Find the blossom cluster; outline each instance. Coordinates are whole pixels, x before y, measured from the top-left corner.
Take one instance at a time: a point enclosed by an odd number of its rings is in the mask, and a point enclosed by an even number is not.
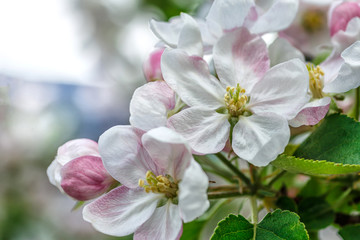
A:
[[[360,3],[355,1],[322,1],[318,3],[311,1],[283,0],[265,1],[243,0],[215,0],[205,19],[195,18],[185,13],[173,18],[168,22],[150,21],[150,28],[160,41],[144,65],[144,73],[148,82],[134,92],[130,105],[130,125],[113,127],[100,136],[98,143],[85,139],[73,140],[60,147],[57,156],[48,169],[48,175],[51,183],[73,198],[82,201],[92,201],[83,208],[84,220],[90,222],[98,231],[115,236],[124,236],[134,233],[134,239],[179,239],[182,233],[182,223],[192,221],[202,215],[210,207],[207,193],[209,178],[199,163],[195,161],[193,155],[215,154],[223,151],[232,154],[254,166],[267,166],[283,152],[290,140],[290,128],[316,124],[326,116],[332,103],[335,107],[338,95],[360,86]],[[305,61],[319,55],[325,55],[324,60],[318,65]],[[277,38],[271,43],[264,41],[270,33]]]

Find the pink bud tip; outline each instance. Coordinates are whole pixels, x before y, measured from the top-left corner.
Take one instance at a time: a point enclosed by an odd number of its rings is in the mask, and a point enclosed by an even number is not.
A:
[[[92,199],[97,197],[108,191],[110,187],[115,181],[109,174],[104,167],[102,161],[100,157],[92,156],[83,156],[73,160],[66,164],[64,166],[61,170],[62,179],[61,186],[65,193],[77,200],[84,201]]]
[[[149,58],[144,62],[143,69],[145,77],[148,82],[156,80],[163,80],[163,78],[161,70],[161,57],[165,49],[161,48],[162,49],[157,49],[150,53]]]
[[[360,7],[358,3],[354,2],[343,2],[343,3],[339,5],[334,9],[331,17],[330,26],[330,34],[331,36],[335,35],[338,31],[342,30],[345,31],[348,23],[350,20],[356,17],[360,17]]]

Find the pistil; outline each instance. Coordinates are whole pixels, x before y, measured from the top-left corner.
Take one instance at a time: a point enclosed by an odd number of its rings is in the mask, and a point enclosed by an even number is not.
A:
[[[249,99],[247,95],[245,95],[245,89],[241,88],[239,84],[238,83],[236,87],[237,88],[228,86],[226,90],[227,90],[227,92],[224,97],[225,103],[229,113],[232,117],[237,117],[244,113],[245,109],[245,105],[247,104]]]

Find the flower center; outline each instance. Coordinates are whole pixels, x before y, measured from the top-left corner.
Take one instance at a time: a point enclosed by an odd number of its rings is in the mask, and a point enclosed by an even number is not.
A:
[[[248,102],[249,99],[247,95],[245,95],[245,89],[241,88],[238,83],[236,87],[237,88],[228,86],[226,90],[227,90],[227,92],[224,97],[226,107],[228,110],[229,114],[233,117],[237,117],[243,114],[245,110],[245,106]]]
[[[323,29],[326,23],[326,17],[322,11],[318,10],[312,10],[305,12],[302,17],[302,22],[301,22],[304,29],[309,33],[313,33],[322,29]]]
[[[162,176],[164,175],[162,175],[156,176],[153,172],[149,171],[146,174],[146,180],[147,184],[146,185],[145,180],[141,179],[139,179],[139,186],[144,188],[147,193],[153,192],[154,193],[160,193],[165,194],[166,197],[172,199],[177,197],[178,189],[178,183],[169,175]]]
[[[309,63],[306,65],[309,72],[309,86],[313,96],[313,98],[319,99],[324,97],[322,90],[324,86],[324,73],[322,69],[318,66],[315,67],[315,65],[311,63]]]

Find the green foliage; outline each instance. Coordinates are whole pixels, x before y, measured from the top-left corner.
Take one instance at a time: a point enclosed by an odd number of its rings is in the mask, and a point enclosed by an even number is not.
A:
[[[320,198],[304,198],[299,204],[298,208],[301,221],[303,222],[308,230],[317,230],[322,229],[334,222],[335,218],[335,214],[331,207],[324,199]]]
[[[200,239],[201,230],[206,222],[207,221],[192,221],[194,222],[187,223],[183,225],[183,233],[181,237],[181,240],[196,240]]]
[[[346,226],[339,231],[339,235],[345,240],[358,240],[360,235],[360,224],[355,224],[357,225],[352,225]]]
[[[312,177],[301,190],[300,194],[299,195],[303,197],[319,197],[326,194],[328,192],[329,188],[329,184],[325,180]]]
[[[283,210],[288,210],[292,212],[298,212],[298,208],[296,202],[292,199],[288,197],[284,196],[282,196],[276,200],[276,206]]]
[[[298,215],[289,211],[282,211],[278,209],[271,213],[268,213],[265,217],[256,227],[256,240],[303,240],[310,239],[306,231],[304,224],[300,222]],[[237,240],[235,239],[249,240],[253,239],[254,229],[254,225],[248,222],[245,218],[240,215],[236,216],[234,215],[230,215],[223,220],[219,222],[218,227],[216,228],[211,240]]]

